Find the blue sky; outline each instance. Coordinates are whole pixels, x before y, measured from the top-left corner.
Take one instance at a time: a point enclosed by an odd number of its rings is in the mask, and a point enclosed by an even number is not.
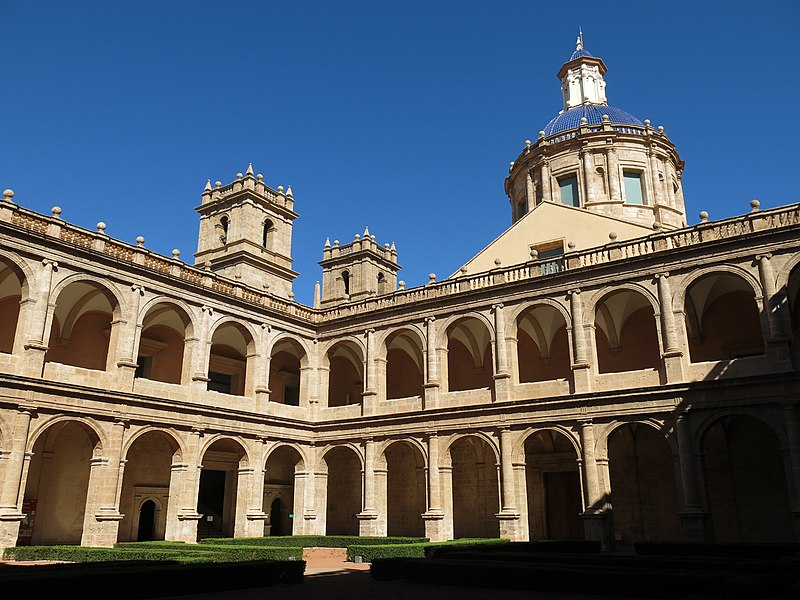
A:
[[[46,214],[57,204],[65,220],[93,229],[98,221],[106,222],[108,235],[131,243],[142,234],[149,249],[169,256],[174,247],[188,263],[196,249],[200,195],[207,179],[228,183],[251,162],[271,187],[292,185],[299,217],[295,223],[293,246],[296,300],[310,305],[325,239],[349,242],[367,226],[380,244],[395,242],[407,287],[425,284],[431,271],[444,279],[511,224],[503,183],[509,163],[562,107],[557,71],[573,50],[578,27],[583,29],[586,49],[605,60],[608,102],[664,128],[686,162],[684,188],[690,225],[704,209],[712,220],[747,212],[754,197],[766,208],[800,201],[798,84],[800,3],[796,1],[657,3],[633,2],[379,2],[29,1],[0,0],[0,79],[0,188],[14,188],[18,204]]]

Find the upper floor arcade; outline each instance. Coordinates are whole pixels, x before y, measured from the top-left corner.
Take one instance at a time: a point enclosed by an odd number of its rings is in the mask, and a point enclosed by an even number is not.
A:
[[[800,206],[791,206],[669,232],[546,260],[532,259],[528,264],[387,293],[321,311],[279,299],[163,257],[3,202],[0,206],[0,307],[0,368],[6,374],[142,395],[156,401],[166,398],[314,421],[450,407],[545,399],[787,371],[796,368],[800,316],[797,312]],[[104,262],[80,260],[82,253]]]

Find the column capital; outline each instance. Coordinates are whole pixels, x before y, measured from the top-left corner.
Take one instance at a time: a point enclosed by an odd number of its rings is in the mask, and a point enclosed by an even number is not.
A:
[[[434,316],[427,316],[429,317],[425,317],[424,322],[427,323],[425,324],[434,322],[436,319],[436,317]]]
[[[54,270],[58,268],[58,262],[54,260],[46,258],[42,260],[42,264],[43,266],[52,268]]]
[[[668,272],[657,272],[659,273],[655,273],[654,277],[657,279],[665,279],[669,277],[670,273]]]
[[[373,334],[375,333],[375,329],[373,328],[369,328],[365,330],[365,335]]]
[[[144,295],[145,289],[143,285],[141,284],[132,284],[131,287],[131,291],[140,295]]]
[[[765,253],[760,253],[755,256],[755,260],[758,261],[762,261],[760,260],[764,259],[768,260],[772,258],[772,254],[769,252],[763,252]]]
[[[202,312],[209,315],[210,316],[212,315],[214,310],[213,307],[207,305],[203,305],[201,308]]]
[[[504,306],[505,305],[501,302],[497,302],[499,303],[493,303],[491,306],[492,310],[502,309]]]
[[[570,296],[575,296],[580,295],[581,291],[578,289],[571,289],[567,291],[567,294]]]
[[[268,323],[264,322],[260,324],[261,328],[261,329],[265,331],[266,333],[270,333],[272,330],[272,326]]]
[[[31,417],[36,416],[37,410],[38,412],[38,407],[32,404],[17,404],[17,411],[20,413],[29,415]]]

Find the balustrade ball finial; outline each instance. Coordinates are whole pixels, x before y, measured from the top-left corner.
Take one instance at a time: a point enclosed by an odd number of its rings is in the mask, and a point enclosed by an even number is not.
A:
[[[756,199],[752,199],[750,203],[751,208],[753,212],[758,211],[760,208],[760,201]]]

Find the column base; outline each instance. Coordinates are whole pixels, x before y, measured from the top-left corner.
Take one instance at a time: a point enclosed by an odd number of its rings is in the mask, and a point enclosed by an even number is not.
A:
[[[424,523],[425,531],[425,536],[432,542],[438,542],[450,539],[444,530],[444,513],[437,511],[431,511],[421,514]]]
[[[520,519],[520,514],[512,511],[502,511],[495,515],[499,523],[500,537],[512,541],[521,541],[519,529]]]
[[[707,513],[700,510],[687,510],[679,513],[681,525],[682,536],[684,541],[691,542],[704,543],[710,541],[710,537],[708,527]]]
[[[24,376],[39,378],[43,375],[45,355],[48,347],[40,342],[30,342],[25,344],[21,362],[21,370],[20,374]]]
[[[22,513],[13,513],[11,514],[4,514],[0,515],[0,557],[5,549],[15,547],[17,544],[21,522],[27,517]]]
[[[359,535],[362,536],[376,537],[381,535],[378,531],[378,512],[363,512],[356,515],[356,518],[359,522]]]
[[[510,399],[511,391],[511,381],[510,374],[506,373],[498,373],[493,376],[494,381],[493,392],[493,401],[506,401]]]
[[[113,547],[118,538],[119,526],[120,522],[125,516],[114,509],[113,511],[100,511],[94,515],[94,522],[84,524],[84,530],[81,539],[81,546],[90,547]]]
[[[679,383],[685,380],[683,357],[683,353],[678,350],[674,351],[669,351],[665,352],[662,358],[664,363],[666,379],[666,383]]]
[[[429,409],[436,408],[438,405],[440,394],[440,385],[437,381],[424,384],[423,389],[423,409]]]
[[[177,522],[172,530],[171,534],[168,541],[180,541],[193,544],[197,543],[198,527],[198,523],[203,517],[203,515],[195,512],[184,512],[177,515]]]
[[[573,393],[583,393],[591,391],[591,370],[589,364],[572,364],[573,382]]]
[[[614,547],[614,541],[613,520],[610,512],[583,512],[581,516],[584,526],[584,531],[586,540],[591,541],[599,541],[601,546],[601,551],[611,551]]]

